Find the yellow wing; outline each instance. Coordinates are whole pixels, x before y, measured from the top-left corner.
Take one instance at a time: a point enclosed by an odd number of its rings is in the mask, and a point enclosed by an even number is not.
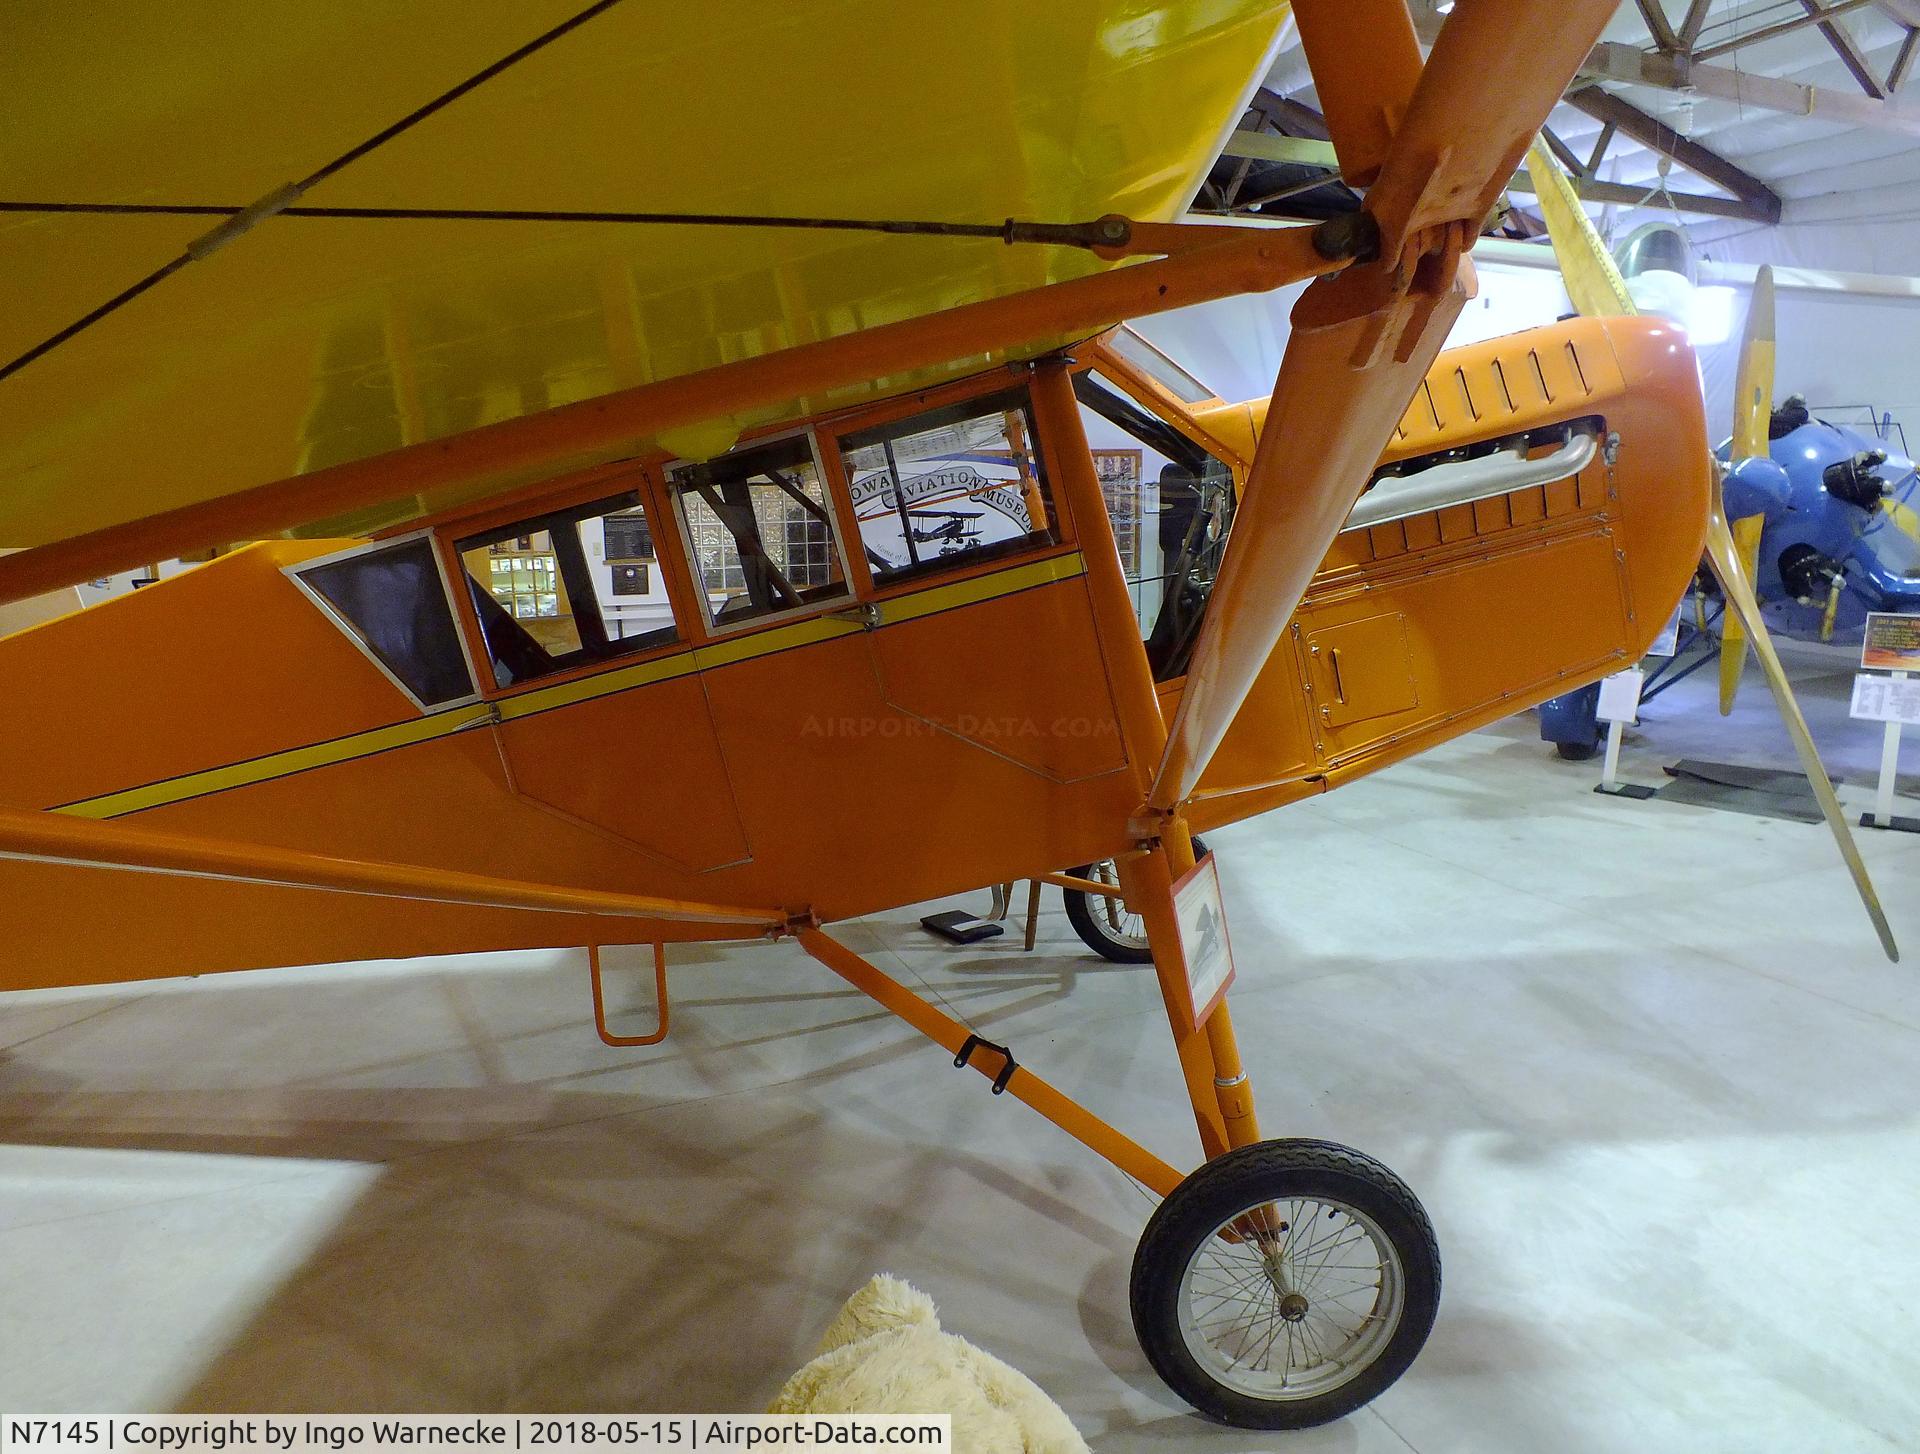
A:
[[[0,547],[29,547],[633,385],[1105,267],[1084,251],[973,240],[526,221],[275,217],[189,264],[0,381]],[[324,179],[298,200],[315,207],[755,213],[980,221],[1174,216],[1188,201],[1273,40],[1287,7],[1273,0],[957,0],[929,7],[886,0],[732,0],[722,7],[618,0]],[[76,7],[40,0],[10,18],[0,64],[10,123],[0,130],[1,203],[247,206],[322,168],[582,11],[584,0],[263,6],[229,0],[165,9],[125,2]],[[162,266],[221,220],[217,215],[0,213],[0,366],[18,358]],[[367,528],[450,502],[437,498],[316,529]],[[930,376],[877,381],[890,391],[934,381]],[[793,400],[791,413],[835,400]]]

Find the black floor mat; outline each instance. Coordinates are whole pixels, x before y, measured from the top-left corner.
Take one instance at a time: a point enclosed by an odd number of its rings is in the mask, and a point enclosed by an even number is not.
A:
[[[1724,809],[1764,817],[1814,824],[1824,821],[1818,802],[1803,773],[1684,759],[1664,769],[1672,780],[1654,793],[1661,801]]]

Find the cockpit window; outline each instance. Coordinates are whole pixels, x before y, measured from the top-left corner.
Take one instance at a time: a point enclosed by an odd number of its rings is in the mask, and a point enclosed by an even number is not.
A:
[[[862,546],[876,583],[882,585],[1057,542],[1044,466],[1033,444],[1034,432],[1024,389],[962,403],[846,436],[838,441],[847,472]]]
[[[475,695],[445,585],[430,538],[419,537],[375,546],[296,568],[292,576],[415,703],[425,710]]]
[[[1164,420],[1142,408],[1086,371],[1073,379],[1083,422],[1155,680],[1168,680],[1185,674],[1224,549],[1234,506],[1231,469]]]
[[[679,639],[663,580],[655,567],[652,531],[638,492],[630,492],[503,526],[460,540],[457,544],[491,662],[495,685],[503,687],[575,667],[673,643]]]
[[[1122,325],[1106,341],[1106,346],[1122,359],[1152,379],[1183,403],[1191,405],[1209,402],[1217,397],[1211,390],[1150,342],[1129,327]]]
[[[808,434],[796,434],[698,463],[675,466],[668,473],[668,484],[684,524],[694,573],[709,614],[709,623],[715,630],[844,598],[851,590],[842,567],[832,518]]]

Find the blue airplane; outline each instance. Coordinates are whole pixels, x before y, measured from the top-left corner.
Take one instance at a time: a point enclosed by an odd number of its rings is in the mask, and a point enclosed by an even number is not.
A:
[[[1739,536],[1742,522],[1758,521],[1758,540],[1747,559],[1770,631],[1804,641],[1858,638],[1868,612],[1920,613],[1920,483],[1914,460],[1876,435],[1811,416],[1804,400],[1796,394],[1770,413],[1767,454],[1730,461],[1723,485],[1727,513]],[[1730,710],[1745,638],[1718,630],[1718,597],[1693,621],[1684,620],[1676,652],[1651,672],[1641,694],[1644,701],[1713,660],[1722,660],[1722,711]],[[1597,719],[1598,685],[1552,699],[1539,708],[1541,735],[1566,758],[1579,759],[1594,755],[1603,730]]]

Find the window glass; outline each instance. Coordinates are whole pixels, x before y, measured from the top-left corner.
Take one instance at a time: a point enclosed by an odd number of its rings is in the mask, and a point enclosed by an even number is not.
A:
[[[846,436],[840,440],[863,549],[876,582],[884,584],[952,564],[969,563],[1056,541],[1049,493],[1023,391],[1014,391]]]
[[[654,559],[652,532],[637,491],[551,513],[460,540],[457,544],[488,650],[495,684],[502,687],[587,663],[670,643],[678,639],[665,586]]]
[[[795,435],[702,463],[675,467],[667,477],[685,523],[694,572],[706,602],[711,623],[719,627],[845,597],[849,591],[836,544],[826,495],[807,435]]]
[[[1142,336],[1123,324],[1107,339],[1107,345],[1117,355],[1166,389],[1177,399],[1188,404],[1205,403],[1217,397],[1212,391]]]
[[[653,647],[679,639],[663,572],[659,570],[652,521],[634,496],[627,496],[628,503],[618,508],[594,507],[599,512],[580,518],[575,526],[593,582],[601,623],[615,652]]]
[[[1172,426],[1087,372],[1075,376],[1074,388],[1136,614],[1156,680],[1167,680],[1185,673],[1224,548],[1234,505],[1231,470]]]
[[[391,545],[376,546],[346,558],[298,570],[298,579],[331,607],[368,651],[420,705],[429,707],[474,694],[450,604],[430,540],[423,537]]]

